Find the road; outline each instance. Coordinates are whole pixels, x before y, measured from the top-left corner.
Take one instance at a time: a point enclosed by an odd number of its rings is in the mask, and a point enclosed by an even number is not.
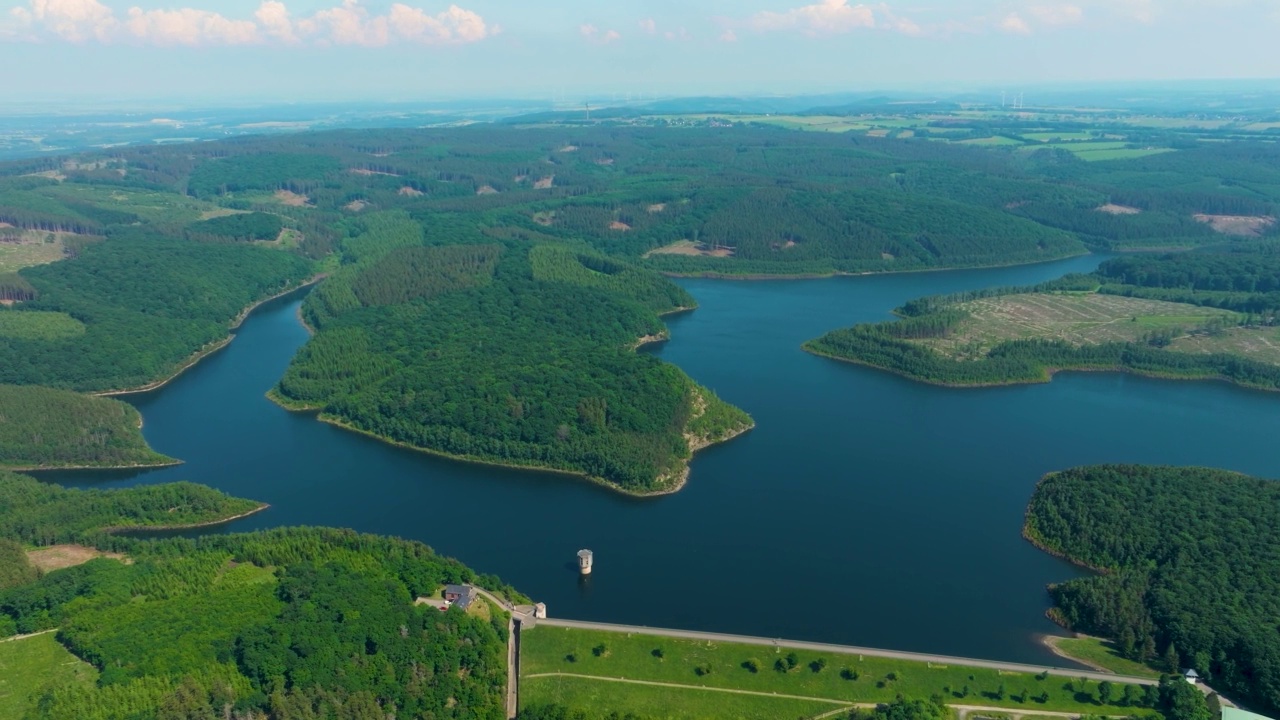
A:
[[[1079,669],[1042,666],[976,659],[801,641],[704,632],[553,619],[538,619],[535,624],[556,627],[681,638],[695,640],[786,648],[830,653],[890,658],[926,663],[972,666],[1011,672],[1036,673],[1046,672],[1051,675],[1072,678],[1086,678],[1096,681],[1120,682],[1138,685],[1154,685],[1159,681],[1149,678],[1132,677]]]

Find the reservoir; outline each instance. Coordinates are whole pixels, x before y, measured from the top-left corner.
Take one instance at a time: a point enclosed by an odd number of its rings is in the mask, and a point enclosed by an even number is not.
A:
[[[308,336],[297,320],[298,296],[267,303],[246,320],[233,343],[158,391],[127,397],[144,415],[146,437],[157,451],[187,461],[181,466],[150,471],[45,473],[43,478],[83,488],[190,480],[272,504],[270,510],[229,525],[225,532],[299,524],[335,526],[420,540],[482,572],[499,574],[560,617],[790,638],[1015,661],[1061,664],[1036,639],[1057,629],[1043,617],[1048,604],[1045,584],[1075,577],[1080,571],[1031,547],[1019,537],[1024,508],[1042,474],[1080,464],[1118,462],[1209,465],[1273,478],[1280,475],[1274,439],[1280,431],[1280,395],[1243,390],[1222,383],[1161,381],[1116,374],[1062,374],[1049,385],[953,390],[914,383],[889,374],[804,354],[800,343],[837,327],[889,318],[891,309],[918,296],[1005,285],[1024,285],[1094,268],[1102,258],[1090,256],[1041,265],[983,270],[767,282],[681,281],[700,303],[699,310],[667,319],[674,338],[650,350],[753,415],[757,429],[696,456],[687,488],[672,496],[634,500],[572,478],[458,463],[390,446],[279,409],[264,397]],[[594,572],[580,578],[575,555],[581,547],[594,550]]]

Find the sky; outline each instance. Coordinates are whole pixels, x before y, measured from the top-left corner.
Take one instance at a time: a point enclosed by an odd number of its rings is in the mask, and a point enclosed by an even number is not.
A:
[[[314,101],[319,100],[423,101],[482,97],[546,98],[572,102],[588,95],[624,98],[689,95],[796,94],[900,89],[959,90],[994,87],[1017,89],[1063,83],[1199,79],[1280,78],[1280,0],[913,0],[867,3],[837,0],[456,0],[173,0],[0,0],[0,80],[7,102],[69,98]]]

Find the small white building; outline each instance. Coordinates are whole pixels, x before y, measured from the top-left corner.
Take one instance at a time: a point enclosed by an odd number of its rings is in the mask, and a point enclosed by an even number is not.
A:
[[[593,552],[588,549],[582,549],[577,553],[579,569],[582,575],[588,575],[592,572],[593,560]]]
[[[1183,673],[1184,680],[1193,685],[1197,685],[1200,681],[1200,677],[1197,671],[1193,668],[1188,668]]]
[[[541,602],[535,604],[534,609],[534,619],[546,619],[547,615],[546,604]]]

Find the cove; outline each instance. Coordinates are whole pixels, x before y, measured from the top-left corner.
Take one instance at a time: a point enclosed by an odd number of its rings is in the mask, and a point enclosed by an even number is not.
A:
[[[650,499],[628,498],[572,478],[459,463],[394,447],[284,411],[263,397],[307,337],[296,316],[298,295],[267,303],[246,319],[233,343],[156,392],[124,397],[143,413],[146,437],[157,451],[187,461],[183,466],[153,470],[44,473],[41,477],[71,486],[104,488],[187,479],[272,504],[269,510],[231,524],[224,532],[288,525],[327,525],[418,539],[482,572],[496,573],[548,606],[559,617],[802,639],[1015,661],[1063,664],[1036,641],[1056,628],[1044,618],[1047,584],[1077,576],[1080,571],[1031,547],[1020,538],[1023,510],[1037,480],[1046,472],[1086,463],[1125,462],[1212,465],[1266,477],[1280,476],[1280,457],[1270,450],[1280,426],[1280,396],[1215,383],[1161,381],[1116,374],[1059,374],[1052,384],[980,389],[939,388],[803,353],[799,344],[836,327],[888,318],[890,309],[917,296],[996,286],[1029,284],[1093,268],[1104,258],[1091,256],[1016,268],[768,282],[680,281],[701,303],[698,311],[668,318],[673,339],[647,350],[685,369],[695,379],[753,415],[758,427],[741,438],[698,454],[688,486],[678,494]],[[574,553],[585,546],[595,551],[595,573],[585,582],[576,575]]]

